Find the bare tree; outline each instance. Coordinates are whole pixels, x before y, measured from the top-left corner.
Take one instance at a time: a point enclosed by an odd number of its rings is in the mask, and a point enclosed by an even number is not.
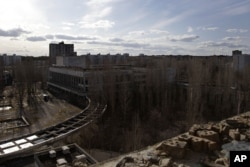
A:
[[[125,130],[124,139],[124,148],[125,152],[129,151],[133,151],[138,149],[142,147],[143,131],[141,124],[141,123],[138,112],[133,115],[133,118],[131,124],[131,130],[127,129]]]
[[[19,116],[23,116],[24,114],[24,106],[23,106],[25,98],[27,98],[27,104],[30,105],[36,100],[35,96],[36,88],[36,83],[38,82],[39,78],[38,79],[39,74],[38,74],[36,69],[34,65],[33,59],[28,60],[16,65],[15,72],[15,84],[16,88],[17,96],[19,107]]]
[[[4,86],[4,82],[3,78],[4,80],[4,74],[3,76],[4,72],[4,68],[5,70],[4,64],[3,57],[0,57],[0,95],[2,93]]]
[[[250,83],[250,79],[249,75],[250,69],[249,67],[247,67],[240,71],[237,71],[235,75],[236,90],[237,98],[237,114],[238,114],[245,111],[248,103],[248,101],[250,94],[250,89],[249,85]]]
[[[188,73],[189,85],[188,84],[187,99],[187,114],[186,112],[187,117],[187,121],[188,125],[191,125],[198,121],[200,121],[200,119],[202,119],[201,111],[203,110],[202,91],[202,84],[204,84],[203,71],[202,65],[200,61],[198,60],[191,60],[189,63]]]
[[[17,98],[19,107],[19,114],[18,114],[20,117],[24,115],[24,109],[23,111],[24,106],[23,106],[25,94],[26,84],[26,77],[25,70],[23,64],[19,64],[16,66],[15,73],[15,86],[17,94]]]

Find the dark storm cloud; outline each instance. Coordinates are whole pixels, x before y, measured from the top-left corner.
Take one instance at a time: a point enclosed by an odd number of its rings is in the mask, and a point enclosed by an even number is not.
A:
[[[14,29],[6,30],[0,29],[0,36],[7,37],[18,37],[22,35],[22,34],[26,34],[31,33],[20,28],[16,28]]]

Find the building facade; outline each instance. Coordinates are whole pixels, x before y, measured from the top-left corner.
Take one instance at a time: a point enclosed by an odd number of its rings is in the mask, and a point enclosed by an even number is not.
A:
[[[250,55],[248,54],[242,54],[242,51],[236,50],[235,49],[232,53],[233,58],[233,62],[234,70],[239,71],[241,71],[250,65]]]
[[[55,65],[58,66],[78,67],[83,68],[88,68],[100,66],[111,65],[123,65],[127,64],[129,55],[129,54],[124,53],[126,54],[116,54],[112,55],[108,54],[89,54],[78,56],[67,56],[69,57],[60,56],[56,57],[56,61]]]
[[[135,68],[128,66],[113,66],[110,68],[99,67],[97,68],[88,68],[90,69],[75,67],[63,67],[55,66],[49,68],[48,86],[52,90],[58,91],[62,91],[80,96],[85,96],[103,92],[107,87],[111,87],[111,84],[113,89],[119,90],[119,87],[123,87],[128,85],[133,82],[140,83],[145,83],[145,78],[146,70],[143,68]]]
[[[78,55],[76,54],[78,53],[74,52],[74,45],[72,44],[66,44],[63,42],[59,42],[61,43],[56,44],[58,43],[50,43],[49,48],[49,54],[50,60],[50,64],[55,64],[56,62],[56,57],[58,56],[69,57]]]
[[[0,55],[0,91],[4,86],[11,85],[12,83],[12,75],[13,69],[14,69],[16,65],[21,63],[21,56],[19,56],[15,54],[11,55],[3,54],[4,55]]]
[[[21,63],[21,56],[15,54],[11,55],[3,54],[4,55],[0,55],[0,59],[1,65],[6,66],[10,66],[15,65],[19,63]]]

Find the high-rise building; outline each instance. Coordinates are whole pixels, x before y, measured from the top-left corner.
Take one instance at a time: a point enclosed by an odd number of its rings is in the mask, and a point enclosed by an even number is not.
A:
[[[0,55],[0,62],[1,60],[0,64],[2,61],[3,66],[12,66],[17,64],[21,62],[21,56],[15,54],[11,55],[3,54],[4,55]]]
[[[76,56],[76,52],[74,52],[74,45],[72,44],[64,44],[64,42],[59,42],[61,43],[56,44],[58,43],[51,43],[49,46],[49,50],[50,64],[55,64],[56,62],[56,57],[59,56],[67,57],[70,56]]]
[[[246,68],[247,67],[249,67],[250,61],[250,55],[248,54],[242,54],[242,51],[236,50],[232,52],[233,60],[233,64],[234,68],[236,71],[240,71]]]

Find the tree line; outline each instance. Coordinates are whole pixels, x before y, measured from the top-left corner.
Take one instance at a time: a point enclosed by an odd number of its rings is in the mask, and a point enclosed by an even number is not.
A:
[[[108,106],[108,108],[100,124],[98,132],[92,141],[94,146],[112,150],[125,152],[134,150],[161,140],[170,135],[167,129],[175,127],[179,133],[185,131],[195,123],[201,123],[211,121],[217,121],[230,116],[246,111],[248,108],[247,103],[249,95],[249,86],[248,68],[240,72],[235,71],[232,67],[232,57],[221,57],[217,56],[205,57],[196,57],[188,56],[180,57],[170,56],[168,57],[138,57],[134,58],[137,67],[145,68],[145,81],[142,83],[131,78],[129,84],[117,84],[116,73],[110,73],[104,82],[108,83],[101,93],[95,94],[95,99],[99,96],[105,96]]]

